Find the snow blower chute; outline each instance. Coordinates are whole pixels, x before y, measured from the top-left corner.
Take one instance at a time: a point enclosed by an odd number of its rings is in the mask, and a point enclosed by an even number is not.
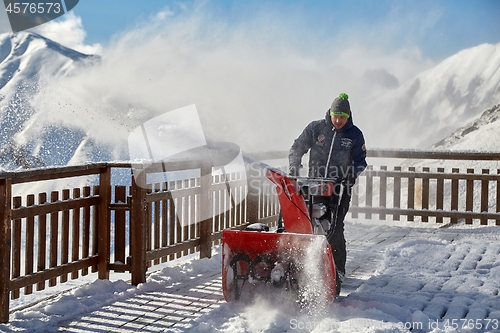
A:
[[[277,230],[269,231],[268,225],[257,223],[249,225],[245,230],[224,230],[222,237],[223,247],[222,270],[222,284],[225,301],[249,301],[258,295],[273,293],[277,289],[289,293],[300,302],[306,302],[322,300],[329,303],[336,297],[337,291],[335,265],[330,245],[325,236],[329,226],[325,226],[325,221],[319,221],[318,217],[324,213],[321,206],[313,203],[314,196],[331,195],[335,184],[323,179],[297,178],[288,176],[281,171],[268,166],[264,166],[266,177],[275,184],[281,211]]]

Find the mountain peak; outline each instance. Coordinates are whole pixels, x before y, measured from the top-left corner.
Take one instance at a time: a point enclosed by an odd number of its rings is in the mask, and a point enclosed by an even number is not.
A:
[[[95,56],[85,55],[35,33],[29,32],[20,32],[16,33],[10,33],[0,34],[0,90],[18,75],[21,75],[20,81],[30,76],[34,76],[46,69],[53,73],[61,69],[67,68],[70,63],[95,58]],[[48,59],[53,59],[53,65]]]
[[[39,152],[43,145],[33,144],[38,138],[31,138],[23,141],[33,141],[29,144],[16,142],[16,137],[28,126],[28,120],[37,112],[32,106],[32,101],[39,93],[44,81],[63,75],[68,75],[77,68],[91,64],[100,57],[85,55],[68,48],[35,33],[27,32],[0,34],[0,162],[9,168],[41,166],[44,164],[37,153],[33,154],[32,150],[35,149]]]

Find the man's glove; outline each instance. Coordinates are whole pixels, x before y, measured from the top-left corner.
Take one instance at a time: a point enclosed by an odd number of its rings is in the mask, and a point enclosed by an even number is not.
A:
[[[353,172],[351,170],[342,181],[342,185],[346,187],[350,187],[354,186],[356,179],[356,178]]]
[[[297,177],[300,176],[300,166],[294,165],[290,165],[289,168],[289,175],[293,177]]]

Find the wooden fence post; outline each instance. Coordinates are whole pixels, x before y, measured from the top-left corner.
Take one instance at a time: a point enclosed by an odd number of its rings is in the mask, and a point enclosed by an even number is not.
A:
[[[466,210],[467,212],[471,212],[473,211],[474,191],[474,180],[470,179],[466,179]],[[466,224],[473,224],[473,219],[471,218],[466,218],[465,221]],[[467,170],[467,174],[474,174],[474,169],[472,168],[468,168]]]
[[[444,204],[444,179],[442,178],[438,178],[436,182],[436,209],[439,210],[443,210]],[[436,216],[436,223],[441,223],[443,222],[443,218],[442,216],[438,216],[437,218]],[[437,172],[440,173],[444,173],[446,169],[442,168],[437,168]]]
[[[111,202],[111,167],[106,167],[104,171],[100,175],[99,189],[98,236],[98,279],[109,279],[110,248],[110,234],[111,230],[110,225],[110,213],[109,206]]]
[[[410,174],[408,178],[408,187],[407,208],[409,209],[414,209],[415,207],[415,176],[414,174],[416,170],[415,167],[409,167],[408,170]],[[407,221],[414,221],[414,215],[407,214]]]
[[[115,210],[115,221],[114,244],[114,254],[115,262],[120,261],[118,262],[126,263],[126,213],[124,209],[120,210]],[[123,203],[127,203],[127,190],[126,186],[115,186],[115,203],[119,202]],[[119,270],[115,269],[114,272],[124,272],[124,270]]]
[[[55,212],[50,214],[50,218],[49,249],[49,268],[57,267],[58,256],[59,252],[59,212]],[[50,202],[55,203],[59,201],[59,191],[52,191],[50,197]],[[49,287],[53,287],[57,284],[57,280],[55,277],[49,280]]]
[[[387,207],[387,176],[383,173],[387,170],[387,166],[381,166],[380,169],[381,173],[379,187],[379,206],[385,208]],[[384,213],[379,213],[379,219],[382,220],[386,220],[386,214]]]
[[[496,212],[499,213],[500,213],[500,169],[497,169],[497,174],[499,177],[496,182],[496,191],[497,195],[496,200]],[[499,226],[500,226],[500,219],[497,219],[496,221],[496,225]]]
[[[393,201],[393,207],[398,209],[401,208],[401,176],[399,175],[394,177]],[[395,220],[399,221],[400,219],[400,214],[393,214],[393,220]],[[402,170],[401,166],[395,166],[393,171],[401,172]]]
[[[429,197],[430,183],[430,179],[427,175],[422,177],[421,199],[421,206],[422,210],[428,210],[429,208]],[[421,216],[421,221],[423,222],[427,222],[429,221],[428,216],[424,215],[425,216]],[[429,173],[431,168],[427,167],[423,167],[422,171],[424,172],[422,173]]]
[[[480,204],[481,208],[481,213],[487,213],[488,211],[489,195],[489,180],[482,180],[481,183],[481,200]],[[480,221],[481,225],[488,225],[488,219],[483,217]],[[482,174],[489,174],[489,169],[482,169]]]
[[[212,240],[211,241],[213,213],[212,206],[212,164],[204,161],[201,167],[201,179],[200,184],[201,188],[200,201],[200,218],[202,219],[200,222],[200,258],[211,258]]]
[[[131,282],[133,285],[137,285],[146,281],[146,274],[147,270],[146,259],[146,232],[147,214],[146,191],[146,173],[144,169],[142,172],[134,172],[132,179],[132,201],[130,233],[131,274]]]
[[[450,193],[451,198],[450,207],[451,211],[458,211],[459,191],[459,179],[452,179],[451,186],[451,195]],[[452,224],[456,224],[458,223],[458,219],[456,218],[451,218],[450,223]],[[452,168],[452,173],[459,173],[459,168]]]
[[[1,220],[0,239],[0,313],[0,322],[4,323],[8,322],[9,318],[10,272],[11,264],[10,266],[11,246],[11,198],[12,184],[10,179],[0,180],[0,216]]]
[[[373,177],[374,179],[373,172],[373,167],[372,165],[368,165],[365,171],[366,179],[366,186],[365,190],[366,192],[365,201],[365,205],[371,207],[372,207],[373,195]],[[372,213],[368,211],[364,214],[366,219],[371,219],[372,217]]]

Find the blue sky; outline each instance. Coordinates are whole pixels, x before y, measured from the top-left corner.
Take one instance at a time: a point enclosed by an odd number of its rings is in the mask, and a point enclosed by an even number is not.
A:
[[[236,24],[255,15],[269,12],[271,22],[274,16],[277,20],[284,20],[288,17],[292,18],[304,29],[315,35],[343,35],[353,38],[363,35],[365,31],[379,31],[380,43],[384,43],[389,50],[404,43],[417,45],[427,57],[438,60],[453,54],[462,49],[485,43],[500,43],[500,1],[496,0],[328,0],[238,1],[224,0],[222,1],[206,1],[204,8],[215,20],[231,24]],[[181,9],[180,3],[190,5],[193,1],[125,0],[81,0],[73,12],[82,19],[83,26],[87,34],[86,42],[90,44],[97,43],[106,45],[112,36],[126,29],[132,28],[137,22],[145,20],[166,8],[177,14]]]
[[[81,28],[87,33],[82,43],[93,45],[97,43],[105,47],[113,37],[131,29],[138,24],[146,22],[156,14],[167,9],[175,16],[194,8],[193,3],[197,3],[213,22],[236,26],[257,16],[267,17],[267,24],[272,25],[274,21],[281,22],[286,33],[307,39],[313,36],[342,42],[343,38],[365,44],[373,43],[387,52],[404,47],[415,46],[427,57],[435,61],[441,60],[465,48],[473,47],[482,43],[500,43],[500,0],[281,0],[277,1],[263,0],[205,0],[201,1],[167,0],[81,0],[72,12],[81,19]],[[3,11],[0,15],[0,33],[9,31],[7,16]],[[63,21],[68,18],[64,16],[55,21]]]

